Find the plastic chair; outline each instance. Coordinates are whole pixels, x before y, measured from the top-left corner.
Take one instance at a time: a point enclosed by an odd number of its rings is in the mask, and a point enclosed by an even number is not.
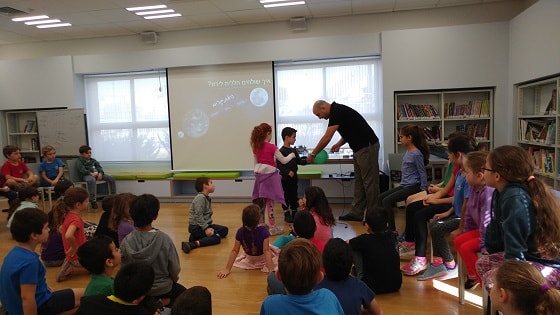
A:
[[[40,198],[42,205],[42,207],[43,211],[47,212],[51,210],[52,208],[52,197],[54,193],[54,187],[37,187],[40,193]],[[39,177],[39,182],[41,178],[41,176],[39,173],[39,169],[40,163],[27,163],[28,168],[35,174]],[[45,209],[45,204],[48,200],[49,206],[50,207],[46,208]]]

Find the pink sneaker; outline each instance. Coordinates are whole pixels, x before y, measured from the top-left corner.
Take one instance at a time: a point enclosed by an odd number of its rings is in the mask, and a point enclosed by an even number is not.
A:
[[[417,274],[427,269],[428,267],[428,263],[426,258],[425,257],[421,257],[415,256],[411,261],[409,264],[407,264],[401,268],[401,271],[406,275],[412,276]]]

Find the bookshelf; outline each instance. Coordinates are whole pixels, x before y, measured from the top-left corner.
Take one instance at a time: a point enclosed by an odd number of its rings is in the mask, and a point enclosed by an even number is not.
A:
[[[40,162],[41,152],[40,153],[39,133],[37,125],[37,116],[35,111],[9,111],[5,113],[7,133],[7,144],[19,146],[23,161],[29,163],[36,163]]]
[[[518,145],[526,149],[533,158],[535,162],[535,174],[556,190],[560,188],[560,178],[558,170],[559,156],[559,141],[557,127],[559,115],[557,107],[558,103],[558,90],[560,87],[560,75],[536,80],[526,83],[521,83],[516,85],[517,91],[518,119],[518,132],[517,137]]]
[[[405,149],[398,140],[398,135],[400,128],[408,124],[416,124],[424,129],[429,144],[438,146],[447,144],[447,136],[453,132],[462,131],[469,133],[477,139],[480,148],[492,149],[493,145],[493,110],[494,88],[490,87],[480,88],[446,89],[438,90],[400,91],[394,92],[395,114],[395,153],[404,153]]]

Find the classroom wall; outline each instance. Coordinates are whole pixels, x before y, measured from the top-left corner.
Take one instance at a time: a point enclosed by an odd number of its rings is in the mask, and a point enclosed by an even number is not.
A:
[[[508,71],[509,69],[508,93],[507,91],[509,110],[506,123],[511,126],[517,126],[516,118],[518,105],[515,85],[522,82],[560,73],[560,44],[558,32],[560,28],[560,20],[558,16],[560,12],[560,0],[540,0],[510,21],[509,26],[510,34],[508,51],[509,55]],[[512,138],[516,140],[516,128],[511,131]]]
[[[512,35],[509,34],[510,20],[525,8],[522,3],[488,3],[478,6],[469,6],[332,18],[308,19],[308,31],[295,33],[289,31],[288,22],[282,22],[164,33],[156,45],[142,44],[137,36],[129,36],[0,46],[0,110],[16,108],[66,106],[71,108],[85,106],[81,73],[114,72],[176,66],[271,60],[281,60],[364,55],[383,53],[383,92],[386,152],[393,152],[393,90],[449,88],[476,86],[497,86],[495,104],[497,112],[512,112],[510,102],[506,95],[508,87],[508,67],[513,67],[507,58],[519,59],[518,47],[508,42],[538,33],[542,16],[548,17],[557,5],[556,0],[541,0],[513,20]],[[510,125],[495,128],[496,145],[511,142],[513,130]],[[536,58],[529,62],[539,64],[540,72],[556,67],[558,60]],[[526,28],[525,24],[532,24],[535,31],[526,35],[517,28]],[[17,82],[26,88],[19,88],[13,82]],[[544,37],[543,42],[554,40]]]
[[[508,110],[506,91],[507,91],[508,22],[492,23],[406,30],[388,31],[382,33],[383,94],[385,142],[386,152],[394,152],[394,92],[402,90],[445,89],[471,87],[496,86],[494,104],[494,113],[501,113]],[[511,141],[509,134],[505,129],[494,127],[495,145],[500,145]]]

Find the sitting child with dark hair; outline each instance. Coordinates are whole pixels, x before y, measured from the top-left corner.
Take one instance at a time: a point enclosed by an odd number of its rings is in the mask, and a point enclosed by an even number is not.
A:
[[[388,221],[387,214],[381,207],[367,212],[365,225],[366,227],[366,233],[358,236],[348,241],[353,251],[357,275],[358,279],[363,281],[377,294],[395,292],[399,290],[402,284],[402,274],[400,270],[400,259],[397,247],[397,241],[395,235],[388,228]]]
[[[171,307],[174,301],[186,288],[178,282],[180,270],[180,262],[178,254],[172,239],[166,233],[153,227],[153,222],[157,219],[160,207],[159,200],[154,195],[148,194],[143,194],[134,198],[130,206],[130,214],[137,229],[129,233],[120,244],[120,248],[122,256],[122,261],[124,265],[131,262],[138,261],[145,262],[152,266],[156,274],[156,278],[150,291],[149,295],[162,300],[165,306]]]
[[[212,309],[211,294],[209,290],[205,287],[201,286],[193,286],[185,291],[177,298],[171,311],[171,315],[212,315]]]
[[[40,198],[40,191],[36,187],[30,186],[26,186],[19,191],[18,196],[15,200],[10,206],[8,212],[8,220],[6,225],[9,229],[13,219],[13,214],[16,212],[26,208],[38,208],[37,203]]]
[[[144,262],[134,262],[123,266],[118,272],[114,281],[114,294],[110,295],[100,295],[86,296],[82,298],[80,307],[77,311],[76,315],[96,315],[100,314],[107,315],[153,315],[160,312],[157,304],[151,303],[148,306],[144,301],[153,284],[155,276],[153,268],[148,264]]]
[[[11,234],[17,243],[4,258],[0,271],[0,298],[2,302],[2,307],[11,315],[24,314],[56,314],[75,311],[83,294],[84,289],[66,289],[55,291],[51,291],[46,282],[46,270],[35,251],[38,245],[47,240],[49,231],[47,214],[36,208],[27,208],[14,213],[13,219],[10,229]]]
[[[111,238],[102,234],[88,241],[78,248],[78,254],[80,265],[93,274],[86,288],[84,296],[99,295],[99,294],[107,296],[112,294],[114,281],[112,277],[116,268],[121,264],[121,255],[119,250]]]
[[[213,213],[210,195],[215,191],[215,186],[209,177],[198,177],[195,182],[195,188],[198,193],[193,199],[191,207],[189,211],[189,222],[188,229],[190,233],[189,242],[181,242],[182,251],[188,253],[193,249],[200,247],[215,245],[220,243],[222,238],[226,237],[228,233],[228,227],[220,225],[214,223],[212,217]]]
[[[329,290],[325,289],[313,290],[316,284],[321,281],[323,276],[321,272],[321,255],[318,249],[308,239],[297,239],[290,242],[284,247],[280,253],[278,263],[278,270],[276,274],[277,278],[285,284],[287,295],[280,294],[270,295],[263,301],[260,311],[260,315],[291,314],[345,314],[336,296]]]
[[[310,240],[319,250],[322,254],[326,242],[320,239],[314,237],[316,229],[316,224],[315,220],[313,216],[309,211],[305,210],[300,211],[296,212],[293,218],[293,234],[279,236],[279,237],[271,244],[279,249],[281,249],[289,242],[297,238],[304,238]]]
[[[103,198],[101,204],[103,212],[101,215],[95,232],[95,236],[105,235],[109,237],[114,241],[116,246],[118,247],[120,246],[117,232],[110,229],[109,227],[109,223],[112,212],[112,209],[116,199],[116,195],[110,195]]]
[[[316,246],[318,250],[322,253],[326,243],[322,240],[314,237],[316,229],[316,223],[314,218],[310,212],[306,210],[295,212],[294,219],[294,223],[293,227],[295,235],[283,235],[278,237],[271,247],[280,249],[290,242],[298,238],[302,238],[307,239]],[[278,280],[274,271],[269,273],[267,280],[267,290],[268,294],[286,294],[285,287],[282,282]]]
[[[345,315],[381,315],[382,311],[375,298],[374,292],[362,281],[350,275],[353,260],[351,247],[343,240],[339,238],[333,238],[328,241],[324,249],[323,256],[323,266],[325,270],[325,277],[314,289],[326,288],[333,292],[337,297],[344,311]]]

